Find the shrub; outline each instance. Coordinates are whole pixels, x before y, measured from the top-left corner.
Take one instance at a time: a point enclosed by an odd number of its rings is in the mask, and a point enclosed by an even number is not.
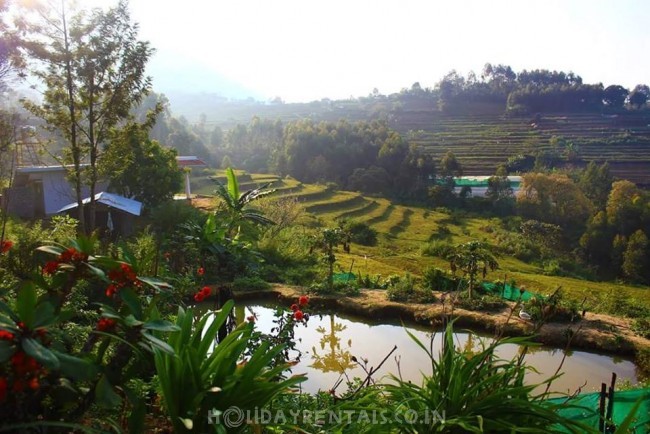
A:
[[[636,334],[647,339],[650,339],[650,316],[642,318],[638,318],[632,321],[631,328]]]
[[[369,246],[373,246],[377,244],[377,231],[369,226],[367,223],[353,220],[350,220],[342,222],[341,226],[350,236],[352,242],[362,245]]]
[[[232,287],[234,290],[243,291],[249,290],[250,291],[256,291],[270,289],[271,285],[258,276],[243,276],[234,279],[232,283]]]
[[[475,295],[470,298],[467,292],[462,291],[454,301],[455,306],[464,309],[474,311],[498,311],[508,305],[505,300],[498,296],[489,294]]]
[[[581,317],[578,302],[574,300],[569,300],[565,299],[562,291],[558,288],[555,292],[546,298],[538,297],[533,297],[528,303],[526,307],[526,312],[530,314],[533,320],[537,322],[545,322],[551,320],[561,322],[573,322],[578,321]]]
[[[438,257],[445,258],[453,251],[453,247],[450,243],[446,241],[434,240],[425,245],[421,250],[421,254],[427,256],[433,256]]]
[[[423,275],[422,284],[423,288],[433,291],[448,291],[456,289],[457,285],[457,279],[449,275],[444,271],[438,268],[430,267],[424,271]]]
[[[436,299],[431,290],[422,288],[416,286],[416,281],[409,272],[405,276],[392,281],[387,290],[387,298],[391,301],[410,302],[427,303],[434,302]]]

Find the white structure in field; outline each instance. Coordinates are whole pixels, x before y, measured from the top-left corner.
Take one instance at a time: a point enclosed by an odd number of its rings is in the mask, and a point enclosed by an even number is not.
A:
[[[455,177],[454,180],[455,185],[454,190],[456,194],[460,193],[463,187],[466,186],[471,188],[471,197],[485,197],[488,187],[488,180],[493,176],[463,176],[461,177]],[[508,179],[514,195],[516,195],[520,188],[522,176],[507,176]]]

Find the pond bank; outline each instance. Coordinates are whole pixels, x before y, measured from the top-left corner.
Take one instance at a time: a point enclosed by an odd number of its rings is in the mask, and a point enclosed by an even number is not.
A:
[[[614,355],[635,356],[640,349],[650,349],[650,341],[634,334],[628,319],[587,312],[584,318],[575,323],[549,322],[541,327],[534,340],[543,344],[560,348],[566,347],[569,335],[574,334],[570,344],[571,349],[583,349]],[[449,307],[445,310],[440,302],[431,304],[405,303],[387,301],[385,290],[373,290],[363,289],[358,296],[347,296],[340,294],[310,295],[310,304],[315,307],[330,309],[375,320],[384,319],[411,321],[424,325],[440,328],[449,317]],[[530,322],[522,320],[511,310],[515,303],[510,303],[508,307],[496,312],[471,311],[455,308],[453,314],[457,326],[480,332],[499,334],[506,336],[529,336],[534,330],[534,325]],[[281,285],[273,285],[272,289],[259,291],[239,291],[234,294],[235,299],[242,300],[258,298],[276,299],[288,306],[299,296],[308,293],[304,287]]]

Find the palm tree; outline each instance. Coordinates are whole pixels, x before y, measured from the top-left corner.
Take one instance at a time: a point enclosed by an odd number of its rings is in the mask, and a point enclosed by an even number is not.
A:
[[[247,222],[263,225],[271,225],[275,224],[272,220],[266,217],[258,210],[250,206],[251,202],[271,194],[276,190],[267,188],[273,183],[271,181],[263,186],[240,193],[237,179],[232,168],[226,168],[227,186],[219,182],[214,193],[221,199],[221,203],[216,213],[225,216],[227,220],[227,230],[229,236],[239,236],[241,229],[242,223]]]
[[[464,276],[469,276],[468,297],[472,298],[474,283],[480,270],[485,279],[488,269],[493,270],[499,267],[498,263],[493,255],[489,250],[485,244],[478,241],[473,241],[457,245],[447,257],[450,263],[450,268],[454,274],[459,269],[464,272]]]

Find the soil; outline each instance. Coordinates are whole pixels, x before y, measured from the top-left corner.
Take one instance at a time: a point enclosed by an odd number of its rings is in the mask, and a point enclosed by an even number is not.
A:
[[[617,355],[634,356],[642,349],[650,349],[650,340],[634,334],[630,327],[630,320],[613,316],[588,312],[576,322],[549,322],[538,328],[533,322],[520,319],[514,303],[509,303],[507,308],[494,312],[472,311],[456,308],[451,312],[450,305],[439,302],[428,304],[394,302],[386,300],[386,291],[363,289],[359,295],[347,296],[339,294],[317,295],[310,294],[310,305],[316,308],[321,307],[372,319],[388,319],[410,321],[439,328],[453,317],[458,327],[471,329],[480,332],[493,333],[497,336],[533,336],[533,340],[544,344],[561,348],[582,349]],[[271,290],[259,291],[242,291],[234,293],[235,299],[276,298],[281,302],[288,305],[295,302],[298,297],[307,293],[305,288],[296,286],[274,285]],[[437,294],[439,300],[441,294]]]

